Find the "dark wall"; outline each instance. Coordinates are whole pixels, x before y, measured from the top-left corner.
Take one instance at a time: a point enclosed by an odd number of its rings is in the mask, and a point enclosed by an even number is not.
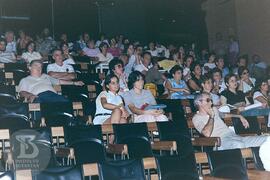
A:
[[[39,32],[46,27],[52,28],[51,14],[52,8],[51,0],[1,0],[0,4],[2,15],[15,16],[29,16],[31,20],[6,20],[0,19],[0,31],[5,31],[10,29],[15,31],[21,29],[25,30],[31,34]],[[95,5],[86,0],[54,0],[55,26],[55,30],[56,38],[63,32],[67,32],[71,37],[76,38],[78,34],[84,31],[89,32],[94,36],[98,35],[97,17],[97,10]]]
[[[120,34],[127,35],[130,39],[143,41],[147,42],[153,40],[157,40],[165,42],[171,42],[179,44],[188,43],[198,41],[201,46],[207,46],[208,42],[206,27],[204,22],[205,14],[201,9],[201,0],[96,0],[100,2],[102,31],[109,36]],[[99,32],[98,19],[98,10],[94,0],[54,0],[55,4],[55,30],[56,34],[66,32],[75,38],[81,32],[85,31],[89,32],[91,36],[97,37]],[[45,27],[51,27],[51,0],[0,0],[0,6],[5,15],[24,15],[32,17],[29,21],[0,20],[0,30],[13,29],[25,29],[31,32],[39,32]]]

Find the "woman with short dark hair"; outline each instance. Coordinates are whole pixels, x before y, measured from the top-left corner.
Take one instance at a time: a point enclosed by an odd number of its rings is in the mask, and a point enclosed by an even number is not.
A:
[[[154,97],[149,90],[147,90],[143,89],[144,85],[144,75],[138,71],[134,71],[129,75],[128,82],[128,86],[130,90],[124,94],[124,98],[126,105],[130,111],[130,112],[134,114],[134,122],[145,122],[164,121],[168,121],[167,117],[164,115],[162,110],[155,109],[151,109],[147,110],[151,105],[155,105],[157,104]]]
[[[172,78],[168,79],[165,84],[165,86],[168,90],[170,98],[173,99],[185,98],[186,96],[186,95],[190,94],[189,88],[187,86],[184,80],[182,80],[183,75],[183,70],[179,65],[175,65],[170,71],[170,76],[171,74]]]
[[[190,69],[191,73],[191,78],[192,79],[188,80],[188,85],[191,92],[192,93],[194,93],[202,90],[201,83],[202,70],[200,64],[197,62],[193,62],[191,65]]]
[[[36,46],[34,41],[29,41],[26,46],[26,53],[25,51],[22,55],[22,59],[24,59],[28,64],[31,63],[32,60],[41,60],[42,58],[41,54],[38,52],[34,50],[36,50]]]

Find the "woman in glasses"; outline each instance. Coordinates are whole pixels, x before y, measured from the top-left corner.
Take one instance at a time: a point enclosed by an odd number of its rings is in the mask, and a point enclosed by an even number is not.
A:
[[[249,104],[250,104],[248,100],[245,96],[245,95],[242,91],[238,90],[238,86],[237,77],[235,74],[229,74],[225,76],[225,83],[227,87],[227,89],[221,92],[221,105],[226,105],[228,104],[236,106],[239,110],[239,111],[243,111],[245,106]]]
[[[144,76],[141,72],[137,71],[133,71],[129,76],[128,79],[128,86],[130,90],[124,94],[124,98],[126,105],[128,108],[130,112],[134,114],[134,123],[143,122],[166,121],[168,121],[167,116],[163,115],[163,111],[158,109],[148,109],[148,106],[157,104],[155,99],[154,97],[149,90],[147,90],[143,89],[144,85]]]
[[[93,119],[94,124],[114,124],[125,123],[127,122],[127,118],[129,115],[124,106],[124,105],[123,101],[121,97],[118,93],[119,89],[119,80],[117,76],[113,74],[109,74],[105,79],[105,91],[102,91],[99,95],[96,100],[96,112],[94,120]]]
[[[119,90],[120,96],[123,92],[128,91],[127,81],[127,77],[125,73],[124,72],[123,63],[124,62],[117,58],[114,58],[114,59],[110,61],[109,66],[110,73],[116,75],[119,79],[120,88]]]
[[[244,93],[248,95],[248,94],[254,90],[256,80],[255,78],[251,78],[249,75],[249,71],[247,67],[242,66],[238,68],[238,74],[240,78],[238,90],[240,90],[244,92]]]

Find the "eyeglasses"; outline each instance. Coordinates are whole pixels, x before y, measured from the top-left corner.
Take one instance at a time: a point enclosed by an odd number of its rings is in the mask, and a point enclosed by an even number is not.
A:
[[[118,68],[122,68],[124,67],[120,64],[114,66]]]
[[[201,101],[205,100],[207,103],[212,102],[212,99],[210,98],[205,98],[207,99],[202,99]]]
[[[243,75],[250,74],[248,73],[250,72],[246,71],[242,73]]]
[[[137,79],[137,81],[144,81],[144,79],[140,77],[140,78]]]

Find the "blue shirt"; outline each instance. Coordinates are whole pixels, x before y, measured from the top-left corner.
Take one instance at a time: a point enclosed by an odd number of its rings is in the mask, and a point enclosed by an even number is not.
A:
[[[172,88],[183,88],[181,89],[186,88],[187,90],[187,86],[184,80],[180,80],[178,84],[172,77],[172,79],[168,79],[168,80],[171,84]],[[175,92],[171,94],[171,99],[181,99],[182,96],[186,96],[184,94],[184,92],[180,91],[182,92]]]

